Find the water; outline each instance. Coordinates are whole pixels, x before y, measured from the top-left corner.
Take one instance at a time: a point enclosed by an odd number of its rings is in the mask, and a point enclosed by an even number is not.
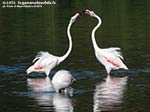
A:
[[[72,1],[62,1],[56,0],[56,5],[49,5],[42,8],[19,8],[21,9],[0,8],[0,88],[0,110],[5,110],[5,112],[25,112],[30,111],[34,112],[38,111],[43,112],[47,111],[56,112],[98,112],[102,111],[125,112],[149,112],[150,95],[150,55],[149,51],[150,47],[149,45],[150,41],[150,1],[146,0],[135,0],[137,1],[125,0],[120,1],[116,0],[106,1],[102,0],[88,1],[78,1],[80,0]],[[106,77],[106,73],[104,67],[98,63],[95,57],[91,41],[90,34],[92,29],[97,23],[96,19],[86,16],[79,17],[72,27],[73,49],[71,53],[67,59],[53,70],[50,76],[51,78],[59,69],[65,69],[70,71],[77,80],[72,86],[74,92],[72,95],[60,94],[54,93],[51,89],[49,82],[49,80],[45,79],[43,74],[34,73],[29,76],[28,77],[25,71],[31,64],[32,60],[38,51],[48,51],[53,54],[60,56],[64,54],[68,48],[68,40],[66,34],[66,29],[70,18],[75,12],[84,10],[85,9],[90,9],[95,11],[102,19],[102,24],[100,28],[96,33],[96,39],[99,46],[100,47],[104,48],[117,46],[121,48],[122,53],[125,58],[125,63],[129,69],[128,71],[121,70],[112,72],[111,77]]]

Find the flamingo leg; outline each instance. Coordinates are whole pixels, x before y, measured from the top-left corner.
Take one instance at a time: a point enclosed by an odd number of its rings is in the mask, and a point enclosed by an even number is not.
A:
[[[110,72],[107,72],[107,76],[110,76]]]
[[[46,75],[46,77],[48,77],[50,72],[49,68],[48,70],[45,71]]]
[[[45,77],[49,77],[49,74],[48,73],[44,74],[47,76]]]

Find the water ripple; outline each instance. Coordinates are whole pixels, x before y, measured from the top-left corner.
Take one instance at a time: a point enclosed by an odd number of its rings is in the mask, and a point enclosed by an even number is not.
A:
[[[101,83],[99,83],[97,84],[95,90],[93,99],[94,101],[94,106],[93,104],[94,110],[93,108],[94,112],[105,111],[119,110],[121,108],[120,106],[122,102],[123,95],[125,88],[125,87],[127,83],[127,77],[119,78],[113,78],[109,76],[105,79],[105,81]]]
[[[12,66],[0,65],[0,72],[1,72],[5,74],[13,74],[18,73],[26,70],[24,69],[27,67],[23,66],[18,66],[20,65],[16,66]]]

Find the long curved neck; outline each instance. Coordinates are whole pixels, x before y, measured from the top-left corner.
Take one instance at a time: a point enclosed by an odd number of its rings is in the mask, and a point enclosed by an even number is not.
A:
[[[68,51],[64,54],[66,55],[64,55],[59,58],[59,62],[57,63],[60,63],[66,59],[70,53],[72,49],[72,40],[70,32],[70,27],[71,29],[72,22],[70,20],[70,22],[67,29],[67,33],[69,41],[69,46]]]
[[[96,17],[98,19],[98,23],[94,28],[92,31],[92,34],[91,34],[93,46],[95,50],[99,48],[96,42],[95,38],[95,34],[96,30],[100,27],[101,23],[101,20],[99,16],[95,15],[95,19]]]

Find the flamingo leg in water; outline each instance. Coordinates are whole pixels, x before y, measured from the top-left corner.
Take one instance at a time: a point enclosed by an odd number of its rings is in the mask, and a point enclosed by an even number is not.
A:
[[[110,76],[110,72],[107,72],[107,76]]]

